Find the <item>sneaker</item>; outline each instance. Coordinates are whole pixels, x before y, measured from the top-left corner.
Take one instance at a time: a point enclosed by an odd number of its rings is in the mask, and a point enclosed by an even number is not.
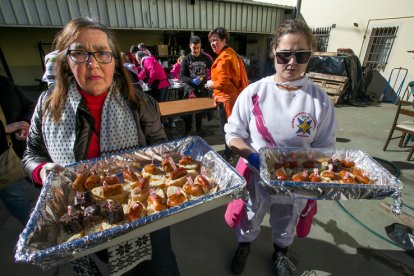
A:
[[[278,276],[290,276],[292,275],[292,271],[296,270],[296,269],[295,265],[291,262],[287,256],[287,253],[281,252],[277,252],[275,251],[273,255],[273,263],[275,271],[275,275]]]
[[[233,274],[241,274],[244,270],[246,262],[246,260],[249,254],[250,250],[250,244],[244,245],[240,243],[239,243],[238,247],[233,257],[231,264],[231,270]]]

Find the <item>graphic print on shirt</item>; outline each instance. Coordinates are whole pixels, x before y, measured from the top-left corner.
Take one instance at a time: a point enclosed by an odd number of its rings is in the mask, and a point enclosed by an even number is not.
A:
[[[206,63],[202,61],[194,61],[189,64],[188,68],[190,75],[191,78],[200,77],[206,78]]]
[[[310,137],[312,133],[316,128],[316,122],[312,115],[306,112],[299,112],[299,113],[295,115],[292,121],[291,126],[293,129],[296,129],[296,135],[299,137]]]

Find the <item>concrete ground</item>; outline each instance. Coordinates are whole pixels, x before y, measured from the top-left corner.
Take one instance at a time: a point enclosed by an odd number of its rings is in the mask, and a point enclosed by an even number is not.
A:
[[[395,222],[402,223],[398,216],[392,214],[379,205],[382,203],[392,203],[391,198],[380,200],[319,201],[318,204],[318,213],[315,217],[312,230],[309,236],[304,239],[296,238],[290,250],[291,258],[296,266],[295,275],[414,275],[414,259],[390,241],[385,232],[384,227]],[[414,182],[414,161],[405,161],[409,148],[397,148],[397,140],[392,140],[387,151],[382,151],[383,146],[392,122],[396,108],[393,104],[375,104],[355,106],[346,105],[336,107],[336,113],[338,125],[337,136],[337,148],[362,149],[373,156],[390,162],[400,170],[399,178],[404,183],[403,199],[406,204],[402,211],[414,220]],[[193,218],[171,226],[173,244],[182,276],[198,275],[203,276],[217,275],[221,276],[232,275],[229,268],[230,262],[237,244],[234,232],[226,226],[223,217],[225,207],[223,206]],[[1,252],[0,265],[3,275],[20,275],[27,273],[34,275],[71,275],[71,267],[67,265],[54,269],[43,271],[33,265],[13,263],[14,247],[22,228],[16,220],[8,214],[3,205],[0,203],[0,236]],[[253,243],[244,274],[243,275],[265,276],[273,275],[271,259],[272,251],[271,230],[265,217],[260,237]],[[219,132],[217,119],[205,123],[205,131],[209,134],[202,137],[219,153],[224,149],[223,140]],[[178,138],[184,134],[183,121],[176,120],[176,128],[168,129],[170,138]],[[28,186],[27,190],[31,201],[35,203],[38,191]],[[393,168],[382,162],[390,171],[394,172]]]

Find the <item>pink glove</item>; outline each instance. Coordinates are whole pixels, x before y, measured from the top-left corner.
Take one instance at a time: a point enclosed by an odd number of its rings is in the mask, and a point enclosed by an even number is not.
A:
[[[227,207],[224,217],[225,217],[225,220],[229,227],[234,228],[239,224],[240,220],[244,217],[246,217],[246,212],[244,204],[244,201],[241,199],[235,199],[228,204]]]

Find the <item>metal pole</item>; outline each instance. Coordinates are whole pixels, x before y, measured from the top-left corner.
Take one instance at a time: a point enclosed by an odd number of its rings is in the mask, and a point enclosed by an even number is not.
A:
[[[301,4],[302,0],[297,0],[296,10],[295,13],[295,17],[293,18],[297,19],[298,18],[300,14]]]

